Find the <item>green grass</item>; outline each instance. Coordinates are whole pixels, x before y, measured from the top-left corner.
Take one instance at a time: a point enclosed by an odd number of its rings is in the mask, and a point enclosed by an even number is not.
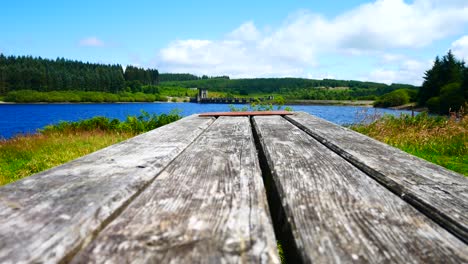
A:
[[[27,176],[56,166],[98,150],[107,146],[117,143],[135,135],[127,132],[123,133],[112,131],[102,131],[97,129],[93,131],[55,132],[26,136],[19,136],[9,140],[4,141],[0,141],[0,186],[20,179]]]
[[[159,92],[162,96],[171,97],[187,97],[185,96],[192,97],[196,97],[198,94],[198,90],[193,90],[183,87],[166,86],[163,84],[159,86],[158,87]]]
[[[125,121],[120,121],[116,119],[109,119],[105,117],[96,117],[89,119],[76,122],[61,122],[55,125],[48,126],[41,130],[39,134],[18,136],[8,140],[4,140],[0,141],[0,185],[10,183],[35,173],[51,168],[134,136],[180,119],[181,117],[177,111],[167,114],[156,115],[142,111],[142,114],[138,116],[128,116]]]
[[[286,262],[285,256],[282,244],[281,243],[278,239],[277,241],[277,246],[278,254],[280,258],[280,262],[283,264],[287,263]]]
[[[356,131],[362,133],[426,160],[462,174],[468,177],[468,117],[457,120],[439,116],[430,116],[425,113],[412,117],[408,115],[403,115],[399,117],[389,116],[385,116],[369,124],[361,124],[350,127]]]

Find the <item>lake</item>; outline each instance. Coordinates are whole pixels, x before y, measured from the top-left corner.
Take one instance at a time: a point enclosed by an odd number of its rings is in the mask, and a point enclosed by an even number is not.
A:
[[[180,109],[182,116],[205,112],[229,111],[229,105],[225,104],[171,103],[112,103],[108,104],[0,104],[0,138],[10,138],[15,135],[35,133],[37,129],[42,128],[47,125],[57,123],[60,121],[75,121],[90,118],[96,116],[105,116],[111,118],[117,118],[122,120],[129,115],[139,115],[141,110],[156,114],[167,113],[174,109]],[[399,111],[387,109],[377,109],[365,107],[353,106],[300,105],[295,105],[290,107],[295,111],[303,111],[317,116],[338,124],[350,124],[356,122],[356,116],[358,112],[363,111],[393,114],[398,115],[403,112],[410,113],[407,111]]]

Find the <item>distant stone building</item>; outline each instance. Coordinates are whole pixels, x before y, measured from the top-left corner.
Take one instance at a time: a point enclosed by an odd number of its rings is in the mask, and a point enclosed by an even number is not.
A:
[[[206,89],[199,89],[198,95],[197,97],[197,101],[199,102],[203,100],[208,98],[208,90]]]

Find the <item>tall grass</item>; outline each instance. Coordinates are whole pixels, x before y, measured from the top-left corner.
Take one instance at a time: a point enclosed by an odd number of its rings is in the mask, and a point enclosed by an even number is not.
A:
[[[135,135],[131,133],[122,133],[111,131],[96,131],[54,132],[49,132],[45,134],[39,134],[27,136],[19,136],[9,140],[0,141],[0,186],[9,183],[30,175],[59,165],[82,156],[93,152],[110,145],[117,143]]]
[[[145,112],[138,116],[128,116],[125,121],[103,117],[96,117],[89,119],[76,122],[60,122],[59,124],[48,126],[41,130],[39,134],[18,136],[8,140],[0,140],[0,186],[9,183],[38,172],[51,168],[134,136],[177,120],[181,118],[178,112],[174,111],[169,114],[164,114],[158,115]]]
[[[404,151],[465,175],[468,176],[468,117],[459,116],[450,118],[442,116],[431,116],[425,113],[414,116],[403,114],[398,117],[389,115],[385,115],[373,122],[367,124],[363,123],[351,126],[353,130],[362,133],[400,149]]]
[[[105,131],[112,131],[137,134],[148,131],[175,121],[181,118],[180,111],[174,110],[167,114],[151,114],[142,110],[140,116],[127,116],[126,120],[122,121],[115,119],[110,119],[106,117],[99,116],[89,119],[73,122],[62,121],[57,124],[48,126],[39,131],[44,134],[55,132],[92,131],[96,130]]]

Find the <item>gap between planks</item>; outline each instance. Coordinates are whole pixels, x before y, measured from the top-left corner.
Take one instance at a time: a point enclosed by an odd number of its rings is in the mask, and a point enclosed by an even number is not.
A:
[[[346,261],[376,261],[389,260],[402,263],[423,261],[438,259],[453,262],[468,258],[462,242],[448,233],[399,197],[394,195],[376,181],[318,142],[296,126],[279,117],[255,117],[254,122],[272,174],[288,218],[291,226],[303,261],[315,261],[320,259],[326,262],[339,259]],[[382,224],[376,226],[374,222]]]
[[[448,181],[441,183],[439,179],[433,183],[426,177],[413,172],[408,172],[410,176],[420,181],[413,184],[407,183],[402,178],[404,174],[408,174],[403,170],[396,172],[381,171],[385,169],[395,168],[399,166],[385,164],[373,165],[366,164],[364,154],[359,152],[359,146],[355,149],[338,145],[337,141],[326,137],[324,133],[328,135],[334,131],[325,132],[332,126],[336,126],[347,131],[347,129],[310,115],[303,113],[298,113],[294,116],[284,116],[286,120],[306,133],[326,147],[337,154],[396,195],[411,205],[423,214],[460,239],[466,244],[468,243],[468,232],[466,220],[467,216],[462,214],[466,211],[467,206],[463,204],[462,192],[458,194],[453,190],[444,190],[449,186],[459,184],[461,180],[466,180],[456,173],[416,157],[353,131],[347,132],[340,131],[340,133],[353,133],[359,136],[358,141],[362,141],[364,138],[375,145],[388,148],[396,154],[409,158],[414,162],[418,162],[421,166],[431,167],[427,173],[429,177],[438,170],[442,171],[441,173]],[[310,124],[300,123],[310,121],[316,122],[316,127],[325,126],[330,126],[322,131]],[[436,193],[437,183],[443,188],[439,190],[445,193],[443,195]],[[455,219],[456,215],[461,215],[461,219]],[[447,186],[443,187],[443,183],[447,183]],[[407,166],[405,169],[414,169]],[[362,142],[352,144],[362,144]],[[464,188],[461,184],[459,188]]]

